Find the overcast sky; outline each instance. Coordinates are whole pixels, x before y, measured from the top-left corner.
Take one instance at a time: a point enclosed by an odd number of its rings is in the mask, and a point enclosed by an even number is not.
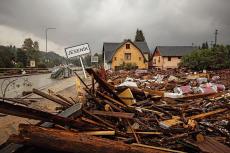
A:
[[[0,0],[0,45],[15,45],[20,48],[24,39],[28,37],[39,41],[41,51],[45,49],[45,27],[55,27],[56,30],[48,30],[48,49],[60,54],[64,56],[64,48],[74,45],[81,44],[87,42],[93,52],[101,52],[103,44],[103,42],[120,42],[126,39],[134,39],[137,27],[142,30],[150,48],[152,48],[157,45],[192,45],[192,43],[199,45],[205,41],[209,42],[214,41],[214,33],[215,29],[219,29],[218,42],[222,44],[230,44],[230,0]]]

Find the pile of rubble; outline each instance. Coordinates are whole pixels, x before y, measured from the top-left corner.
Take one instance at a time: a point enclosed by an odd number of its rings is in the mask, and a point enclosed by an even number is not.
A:
[[[171,70],[167,71],[152,71],[143,70],[114,72],[110,71],[95,71],[92,69],[87,69],[88,74],[92,77],[92,84],[88,85],[76,74],[84,86],[85,94],[84,101],[74,102],[60,95],[48,95],[38,90],[33,90],[33,92],[62,105],[63,109],[71,110],[73,112],[64,117],[18,105],[13,105],[10,98],[0,103],[0,112],[7,114],[30,118],[53,123],[48,128],[39,126],[21,124],[19,127],[19,135],[13,135],[9,138],[8,142],[30,145],[65,152],[108,152],[112,153],[121,152],[136,152],[134,153],[154,152],[230,152],[230,116],[229,112],[230,105],[229,80],[227,77],[230,71],[218,72],[193,73],[182,70],[178,71]]]

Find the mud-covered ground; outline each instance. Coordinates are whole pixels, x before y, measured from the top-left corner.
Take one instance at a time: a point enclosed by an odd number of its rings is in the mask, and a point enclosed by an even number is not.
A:
[[[14,116],[8,115],[4,117],[0,117],[0,144],[4,143],[8,138],[10,134],[17,134],[18,129],[18,125],[21,123],[25,123],[34,124],[38,123],[40,121],[34,120],[32,120],[25,118],[18,117]],[[77,91],[75,83],[77,78],[75,77],[70,77],[72,78],[62,79],[64,80],[55,81],[55,83],[49,85],[42,90],[43,92],[47,92],[49,88],[50,89],[65,96],[66,97],[71,97],[76,99],[77,97]],[[29,105],[29,107],[34,108],[40,110],[46,111],[52,113],[57,113],[56,109],[55,108],[59,106],[59,105],[51,101],[40,97],[41,99],[38,99],[37,102],[34,102]],[[28,97],[33,97],[33,98],[37,97],[39,98],[39,96],[32,94]]]

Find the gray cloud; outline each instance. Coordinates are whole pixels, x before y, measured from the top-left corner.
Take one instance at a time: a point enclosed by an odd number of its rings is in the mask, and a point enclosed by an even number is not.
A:
[[[126,38],[134,39],[136,28],[142,29],[151,49],[155,45],[190,45],[194,42],[197,46],[204,41],[210,41],[214,40],[214,29],[219,28],[219,42],[225,44],[230,44],[230,21],[229,16],[230,0],[224,0],[153,0],[92,0],[88,1],[82,0],[1,0],[0,5],[0,25],[7,26],[25,32],[32,33],[38,37],[44,38],[44,29],[47,27],[54,27],[58,29],[49,32],[49,39],[59,45],[65,47],[81,43],[88,42],[94,52],[101,51],[103,42],[106,41],[121,41]]]

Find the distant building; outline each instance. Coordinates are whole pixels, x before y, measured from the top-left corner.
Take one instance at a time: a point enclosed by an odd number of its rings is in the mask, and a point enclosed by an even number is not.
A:
[[[122,65],[122,64],[126,64],[129,63],[134,64],[135,62],[136,68],[141,69],[146,69],[148,68],[149,52],[150,54],[149,48],[146,42],[145,41],[141,42],[134,42],[130,40],[125,40],[124,42],[118,43],[111,43],[105,42],[103,45],[103,49],[102,53],[105,64],[105,68],[108,69],[118,70],[121,69]]]
[[[197,49],[197,47],[191,46],[157,46],[154,51],[150,59],[150,67],[154,68],[163,69],[169,69],[178,68],[178,65],[181,61],[181,57]]]

